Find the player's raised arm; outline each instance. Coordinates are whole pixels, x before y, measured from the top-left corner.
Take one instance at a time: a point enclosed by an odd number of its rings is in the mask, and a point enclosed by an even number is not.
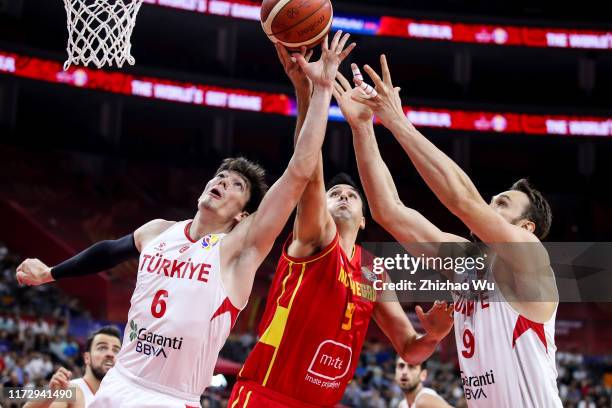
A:
[[[98,273],[112,268],[129,259],[137,259],[141,250],[150,239],[170,227],[174,222],[163,220],[154,220],[139,228],[134,233],[115,240],[100,241],[71,258],[53,267],[48,266],[38,259],[27,259],[16,268],[16,278],[20,284],[35,286],[65,278],[85,276]]]
[[[425,243],[448,242],[464,242],[464,238],[451,234],[442,231],[417,211],[404,205],[400,198],[392,176],[380,153],[376,139],[373,122],[373,112],[371,108],[352,99],[352,95],[367,97],[367,91],[358,87],[353,89],[350,82],[339,72],[334,91],[334,96],[351,128],[360,178],[366,194],[371,210],[373,219],[389,232],[399,243],[407,243],[420,242]],[[357,78],[361,76],[359,69],[356,65],[352,64],[353,75]]]
[[[423,179],[438,198],[451,212],[457,216],[483,241],[488,243],[539,242],[538,238],[533,233],[535,224],[527,222],[519,227],[508,222],[484,200],[466,173],[452,160],[419,132],[407,119],[403,111],[398,89],[393,87],[386,57],[381,55],[382,79],[368,64],[364,68],[375,84],[377,95],[370,97],[356,96],[354,99],[370,107],[381,121],[393,134],[403,147]],[[536,250],[529,259],[532,266],[534,262],[543,266],[549,265],[546,251]],[[509,262],[520,262],[525,257],[517,257],[515,253],[504,253],[505,248],[500,248],[499,254]],[[357,80],[358,85],[362,82]]]
[[[287,49],[279,42],[274,44],[279,59],[286,74],[294,87],[296,99],[297,111],[296,125],[294,135],[294,146],[297,141],[306,117],[312,94],[312,83],[308,77],[301,68],[296,59],[292,57]],[[314,50],[307,50],[306,47],[302,47],[300,52],[306,62],[310,62]]]
[[[292,241],[288,250],[291,255],[299,257],[307,256],[328,244],[332,241],[336,232],[335,224],[325,205],[326,201],[322,155],[319,151],[316,168],[298,203],[296,216],[294,224]],[[295,59],[291,60],[287,51],[282,45],[276,43],[276,48],[285,71],[295,88],[297,101],[297,117],[294,143],[297,143],[304,121],[306,112],[310,102],[312,83]],[[303,46],[301,52],[307,62],[312,53],[307,53]],[[348,41],[348,36],[343,37],[338,47],[344,47],[344,42]]]
[[[293,54],[296,60],[313,84],[313,93],[309,108],[293,155],[284,173],[270,189],[259,206],[258,211],[239,224],[232,233],[226,246],[228,264],[235,262],[231,267],[235,272],[235,278],[243,282],[252,282],[256,270],[270,250],[275,240],[282,230],[315,170],[325,134],[334,79],[339,65],[349,54],[355,46],[354,42],[344,49],[349,35],[342,37],[339,31],[328,47],[327,40],[323,42],[321,59],[309,64],[301,54]],[[241,293],[236,297],[247,300],[251,285],[242,285]]]

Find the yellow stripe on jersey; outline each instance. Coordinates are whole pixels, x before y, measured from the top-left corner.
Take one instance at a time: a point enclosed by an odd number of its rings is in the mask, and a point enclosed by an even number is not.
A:
[[[327,255],[338,245],[338,240],[334,245],[330,247],[327,251],[316,258],[314,259],[302,262],[295,262],[291,260],[286,256],[285,255],[284,250],[282,255],[290,264],[294,264],[293,263],[302,265],[318,261],[319,260]]]
[[[241,386],[239,390],[238,394],[235,401],[232,403],[231,408],[235,408],[235,407],[238,403],[240,399],[240,395],[244,387],[245,386]]]
[[[243,408],[246,408],[250,398],[252,391],[249,391],[247,394],[247,396],[245,402],[243,406]]]
[[[274,347],[278,347],[282,338],[288,317],[289,309],[279,306],[276,307],[275,313],[272,320],[270,324],[266,329],[259,341],[264,344],[266,344]]]
[[[271,323],[267,328],[259,341],[262,343],[273,346],[275,349],[267,371],[262,384],[264,386],[266,385],[277,355],[278,349],[282,340],[289,315],[292,305],[302,281],[306,267],[305,263],[302,264],[301,272],[290,300],[287,309],[279,305],[280,300],[285,290],[285,285],[292,272],[293,263],[289,263],[289,273],[283,282],[283,289],[277,301],[277,307]]]

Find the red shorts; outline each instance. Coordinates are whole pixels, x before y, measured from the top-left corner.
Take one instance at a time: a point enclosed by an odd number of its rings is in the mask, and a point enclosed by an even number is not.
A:
[[[318,408],[324,406],[304,403],[278,393],[253,382],[247,381],[238,381],[234,386],[228,404],[228,408]]]

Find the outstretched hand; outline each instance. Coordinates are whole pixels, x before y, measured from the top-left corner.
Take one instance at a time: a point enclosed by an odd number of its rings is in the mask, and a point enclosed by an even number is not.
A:
[[[352,98],[355,96],[361,96],[365,94],[362,89],[358,87],[353,88],[348,80],[338,71],[336,78],[336,81],[334,85],[333,95],[337,102],[345,118],[351,126],[354,126],[363,123],[371,122],[373,119],[373,112],[371,108],[364,104],[357,102]],[[356,64],[352,64],[353,71],[356,67]]]
[[[274,45],[279,59],[287,76],[288,76],[297,92],[304,92],[310,95],[312,86],[311,82],[295,59],[290,54],[286,47],[280,43],[275,43]],[[306,62],[309,62],[313,54],[313,50],[308,50],[305,46],[301,46],[300,53]]]
[[[400,96],[399,95],[400,88],[394,87],[385,54],[382,54],[380,60],[382,74],[382,78],[368,65],[364,65],[364,69],[373,82],[375,87],[366,84],[358,68],[353,68],[354,76],[353,80],[356,86],[360,87],[362,94],[353,95],[353,100],[361,103],[372,109],[377,117],[385,127],[390,128],[394,123],[398,122],[402,123],[407,121],[405,114],[404,114]]]
[[[350,36],[348,33],[342,36],[342,31],[337,31],[330,45],[328,45],[328,37],[326,36],[321,47],[321,57],[318,61],[310,63],[306,60],[305,56],[297,53],[292,55],[292,60],[298,63],[300,67],[313,84],[314,88],[324,88],[329,90],[333,90],[335,80],[339,65],[351,52],[355,48],[356,44],[352,43],[345,48],[347,42]]]
[[[418,318],[423,328],[429,336],[439,341],[445,337],[450,331],[453,325],[453,304],[447,305],[447,302],[442,302],[436,301],[430,310],[426,314],[420,306],[416,306],[415,310]]]

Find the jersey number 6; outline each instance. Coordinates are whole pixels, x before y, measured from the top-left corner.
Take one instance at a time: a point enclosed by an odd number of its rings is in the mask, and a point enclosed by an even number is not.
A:
[[[165,314],[167,305],[164,299],[168,297],[168,292],[165,290],[159,290],[155,295],[152,302],[151,307],[151,314],[156,318],[161,318]]]

